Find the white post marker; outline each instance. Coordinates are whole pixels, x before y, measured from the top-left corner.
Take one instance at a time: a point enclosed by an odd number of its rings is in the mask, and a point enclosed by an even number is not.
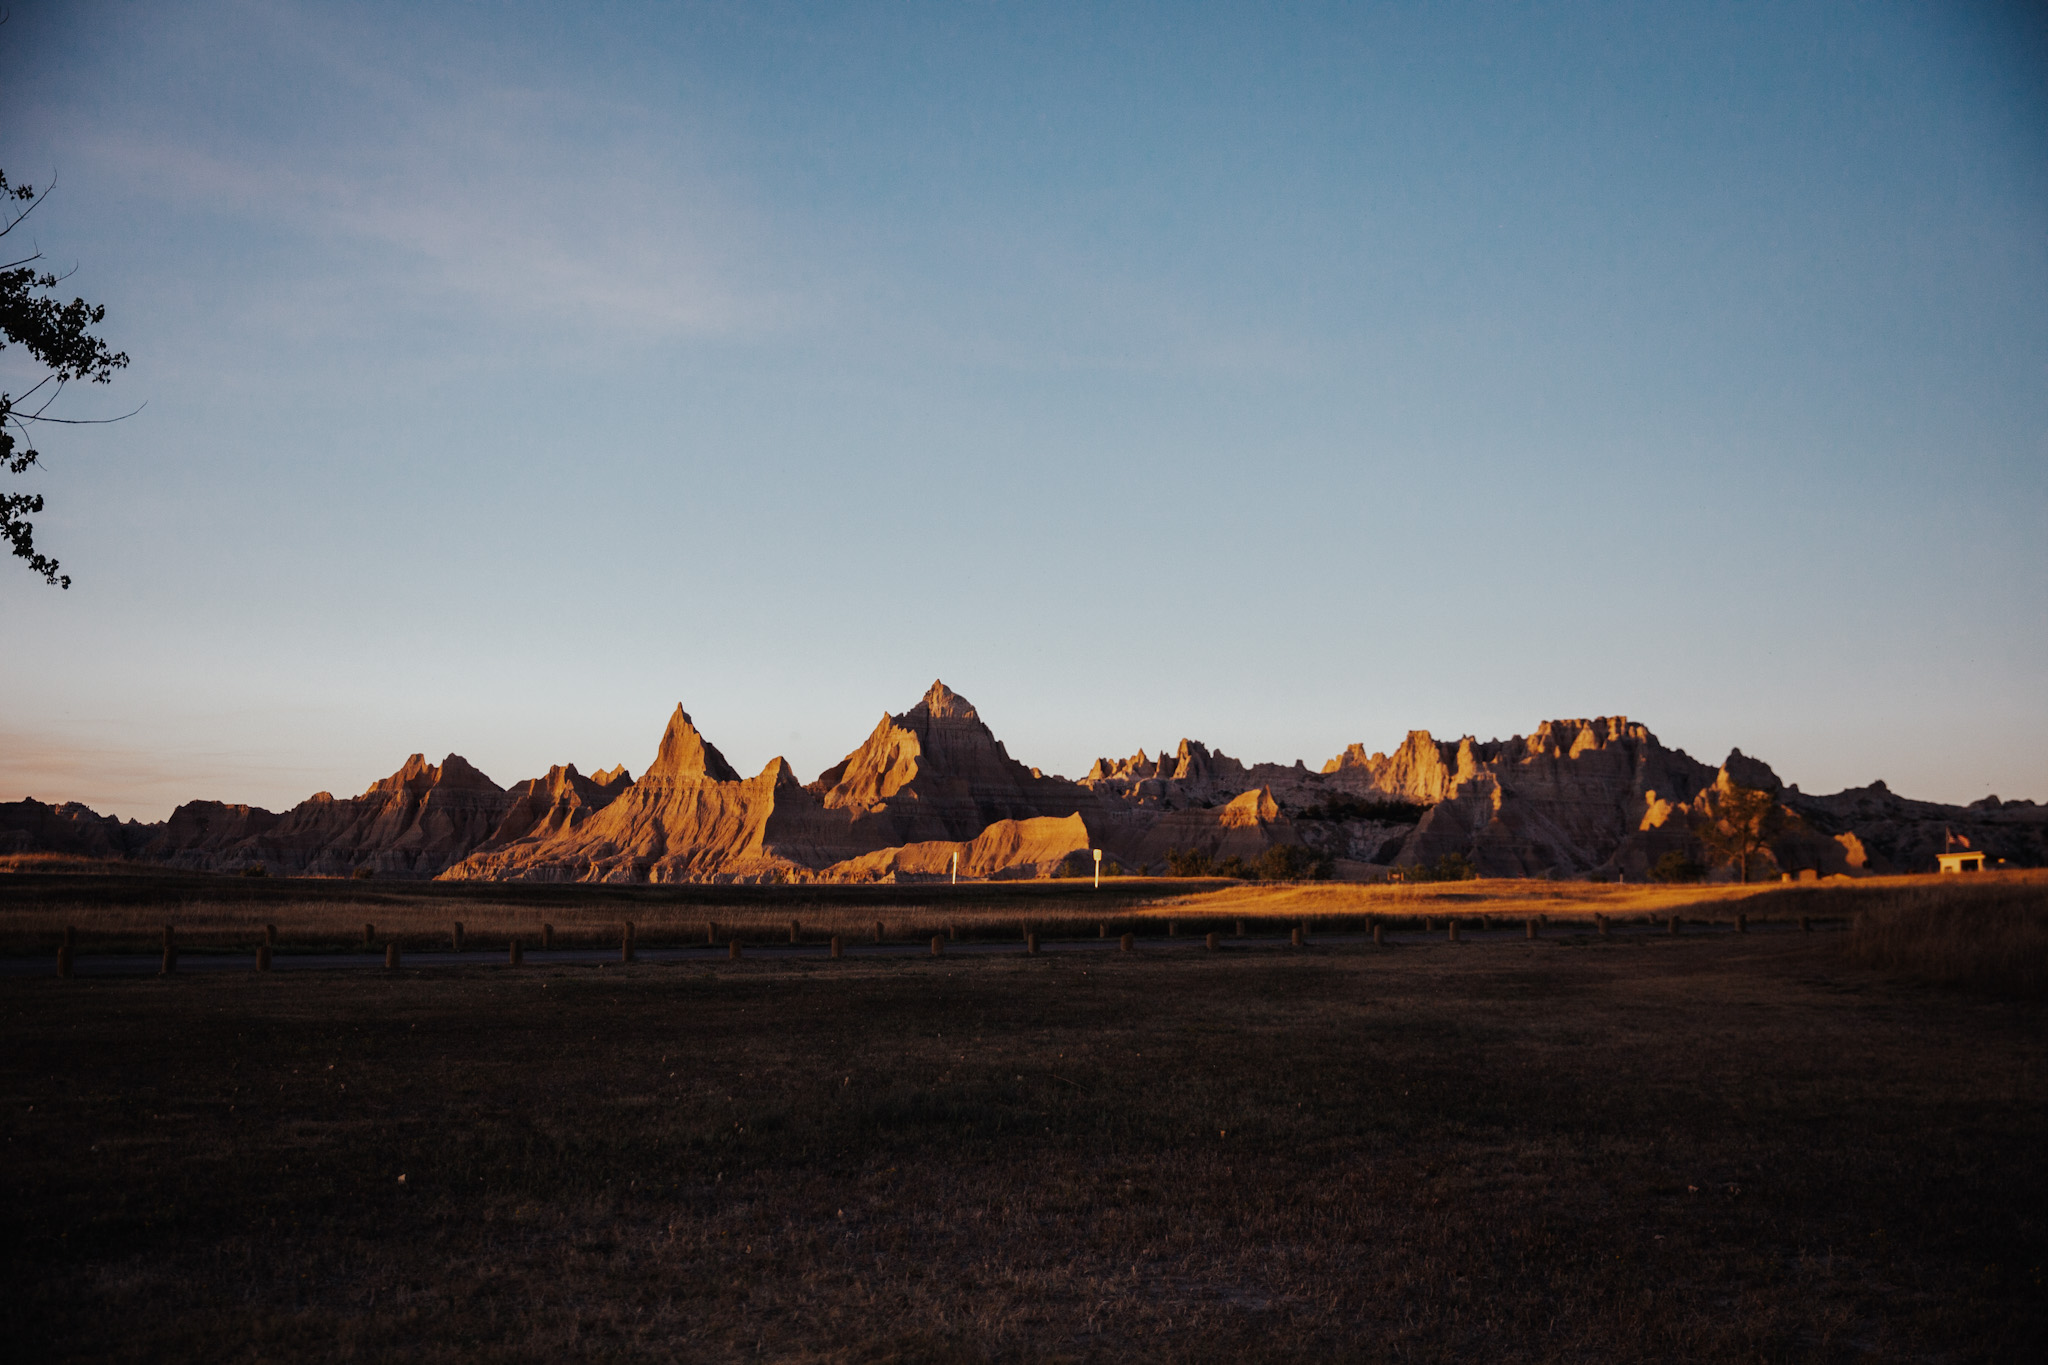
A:
[[[952,884],[957,886],[959,859],[959,853],[956,849],[952,855],[951,874]]]
[[[1094,881],[1095,888],[1099,889],[1101,881],[1101,875],[1103,852],[1100,848],[1092,849],[1095,868]]]

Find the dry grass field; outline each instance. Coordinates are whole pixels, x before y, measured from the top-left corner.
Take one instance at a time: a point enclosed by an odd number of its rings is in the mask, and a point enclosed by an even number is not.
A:
[[[1375,920],[1403,926],[1457,918],[1475,927],[1536,917],[1571,929],[1602,915],[1618,923],[1731,923],[1739,911],[1755,922],[1815,915],[1844,919],[1935,885],[1925,876],[1794,884],[1630,885],[1535,880],[1383,885],[1118,878],[1095,888],[1083,880],[851,886],[677,886],[263,879],[176,873],[136,866],[30,856],[0,860],[0,955],[50,955],[69,926],[86,952],[146,952],[161,942],[163,925],[172,924],[183,950],[250,951],[274,924],[282,951],[359,947],[369,924],[378,943],[398,941],[412,951],[446,945],[453,923],[463,923],[466,943],[500,949],[516,936],[532,947],[546,923],[564,946],[614,944],[628,920],[645,946],[706,942],[707,934],[786,944],[792,919],[806,941],[871,938],[877,920],[891,939],[913,941],[949,931],[958,937],[1018,941],[1027,928],[1052,936],[1131,931],[1143,935],[1236,930],[1273,933],[1297,923],[1339,932],[1359,932]],[[2012,895],[2048,897],[2048,872],[2013,872],[1972,879],[1974,885],[2013,887]],[[1935,887],[1936,900],[1960,889]]]
[[[1138,952],[409,969],[57,979],[49,973],[0,977],[1,1229],[15,1358],[132,1360],[953,1359],[2018,1360],[2048,1348],[2047,1006],[2003,975],[1929,968],[1982,939],[2024,959],[2045,888],[2034,876],[1972,882],[1765,888],[1746,901],[1755,932],[1321,945],[1233,945],[1215,955],[1141,939]],[[46,916],[112,942],[191,905],[217,905],[223,944],[289,906],[416,908],[418,933],[480,905],[416,887],[138,881],[124,902],[89,875],[65,890],[0,879],[0,932],[17,955],[37,950]],[[1471,912],[1467,901],[1409,911],[1302,903],[1325,888],[1226,888],[1150,911],[1221,917]],[[586,893],[498,899],[509,925],[582,907],[592,927],[655,902]],[[874,887],[878,900],[830,907],[855,919],[958,915],[972,907]],[[667,904],[677,926],[745,911],[787,925],[789,902]],[[1183,887],[1105,890],[1131,923]],[[1007,892],[981,905],[990,933],[1032,908]],[[1568,914],[1495,896],[1501,914]]]

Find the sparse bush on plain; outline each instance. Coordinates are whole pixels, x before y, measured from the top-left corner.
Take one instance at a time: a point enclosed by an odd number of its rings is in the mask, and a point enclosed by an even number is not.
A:
[[[1299,844],[1285,844],[1270,847],[1261,854],[1255,865],[1257,877],[1261,880],[1327,880],[1334,870],[1333,860]]]
[[[1167,859],[1170,876],[1180,877],[1275,881],[1326,880],[1334,873],[1334,861],[1302,845],[1288,844],[1269,847],[1250,863],[1236,854],[1219,860],[1198,850],[1170,849]]]
[[[1450,852],[1442,855],[1432,863],[1419,863],[1403,870],[1403,880],[1412,883],[1445,882],[1471,880],[1478,877],[1477,869],[1463,853]]]
[[[1674,850],[1664,853],[1651,868],[1649,874],[1652,880],[1663,883],[1692,883],[1702,881],[1706,873],[1705,867],[1682,852]]]

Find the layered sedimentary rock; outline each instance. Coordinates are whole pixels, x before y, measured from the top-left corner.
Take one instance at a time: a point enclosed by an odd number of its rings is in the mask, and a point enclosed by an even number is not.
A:
[[[319,794],[284,814],[209,801],[188,802],[160,825],[115,821],[74,804],[0,803],[0,852],[55,851],[94,857],[131,857],[202,870],[244,871],[259,863],[274,874],[632,881],[733,880],[865,880],[946,876],[957,856],[963,877],[1041,876],[1095,847],[1126,869],[1163,873],[1175,850],[1251,862],[1271,846],[1297,843],[1329,857],[1344,875],[1373,876],[1458,854],[1487,876],[1643,876],[1667,853],[1701,857],[1700,828],[1724,814],[1739,787],[1774,794],[1773,832],[1752,873],[1930,871],[1937,852],[1963,843],[2022,866],[2048,863],[2048,808],[1992,798],[1967,808],[1904,800],[1879,783],[1819,798],[1782,785],[1768,765],[1735,749],[1717,769],[1661,744],[1648,729],[1623,717],[1546,721],[1524,737],[1443,741],[1416,730],[1389,754],[1353,743],[1315,772],[1302,762],[1246,764],[1198,741],[1095,763],[1078,783],[1048,776],[1013,759],[966,699],[937,682],[914,707],[884,717],[860,746],[807,785],[779,758],[744,778],[678,705],[639,781],[621,766],[583,776],[570,764],[504,790],[457,755],[431,766],[419,755],[356,798]]]
[[[81,803],[69,802],[53,805],[32,798],[0,804],[0,854],[43,852],[104,859],[132,857],[159,827],[101,815]]]
[[[613,770],[602,770],[593,777],[582,777],[573,764],[552,766],[546,776],[515,785],[508,793],[511,799],[508,809],[479,848],[481,852],[503,848],[525,839],[552,837],[575,830],[592,815],[608,806],[622,792],[632,785],[623,765]]]
[[[779,757],[757,776],[743,781],[679,705],[648,771],[621,796],[572,830],[533,835],[481,850],[448,871],[450,877],[617,881],[873,879],[882,875],[929,875],[928,861],[980,840],[972,855],[977,877],[1005,874],[1043,862],[1041,820],[1074,817],[1095,799],[1076,785],[1040,776],[1011,758],[965,700],[936,682],[921,701],[903,714],[885,715],[865,743],[806,787]],[[860,862],[861,857],[887,850],[902,854]],[[1077,820],[1057,837],[1069,841]]]
[[[678,704],[661,739],[655,759],[640,778],[582,820],[557,828],[543,828],[472,854],[443,874],[452,879],[655,881],[775,878],[797,866],[769,849],[771,829],[782,826],[801,834],[805,816],[818,808],[780,757],[752,779],[743,779]]]
[[[1789,787],[1781,799],[1816,834],[1842,846],[1847,867],[1875,872],[1924,871],[1934,867],[1937,855],[1952,848],[1970,848],[2018,866],[2048,866],[2048,806],[2030,800],[2002,801],[1994,795],[1961,808],[1901,798],[1881,781],[1826,796],[1809,796]]]
[[[1045,777],[1011,757],[967,701],[936,681],[918,704],[902,714],[884,716],[863,745],[808,786],[827,810],[847,812],[857,840],[878,848],[927,841],[969,840],[996,821],[1070,816],[1098,806],[1091,793],[1061,779]]]
[[[253,805],[194,800],[178,807],[141,852],[150,859],[218,870],[220,860],[212,856],[241,846],[270,832],[282,818],[279,814]]]
[[[194,802],[179,808],[165,825],[161,850],[148,855],[173,865],[202,870],[245,870],[260,864],[271,875],[347,876],[363,871],[379,876],[432,877],[469,853],[500,824],[514,798],[457,754],[450,754],[437,766],[414,753],[397,772],[372,784],[361,796],[338,799],[323,791],[280,816],[257,808]]]
[[[1061,818],[1041,817],[993,822],[970,841],[926,841],[880,850],[828,866],[820,877],[829,881],[940,880],[956,874],[963,879],[1004,879],[1053,876],[1070,858],[1085,857],[1092,847],[1090,832],[1079,814]]]

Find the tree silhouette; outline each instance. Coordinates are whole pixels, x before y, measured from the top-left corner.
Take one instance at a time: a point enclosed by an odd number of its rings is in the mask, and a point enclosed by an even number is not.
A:
[[[81,425],[95,422],[50,416],[50,409],[68,382],[80,380],[104,384],[129,363],[126,353],[113,351],[89,330],[102,322],[106,310],[76,298],[66,304],[48,293],[66,278],[34,266],[42,257],[39,251],[0,264],[0,351],[10,344],[22,346],[45,370],[44,376],[19,396],[0,392],[0,461],[10,475],[21,476],[37,463],[40,454],[31,444],[30,424]],[[36,550],[30,517],[45,509],[42,494],[0,491],[0,529],[16,557],[27,560],[31,572],[42,575],[47,583],[69,589],[70,577],[60,573],[58,561]],[[0,170],[0,213],[7,213],[0,239],[13,232],[45,198],[28,185],[11,186]]]
[[[1751,858],[1765,848],[1770,838],[1783,826],[1783,810],[1771,792],[1731,783],[1719,792],[1712,812],[1695,825],[1694,832],[1706,849],[1719,860],[1736,864],[1741,882],[1748,882]]]

